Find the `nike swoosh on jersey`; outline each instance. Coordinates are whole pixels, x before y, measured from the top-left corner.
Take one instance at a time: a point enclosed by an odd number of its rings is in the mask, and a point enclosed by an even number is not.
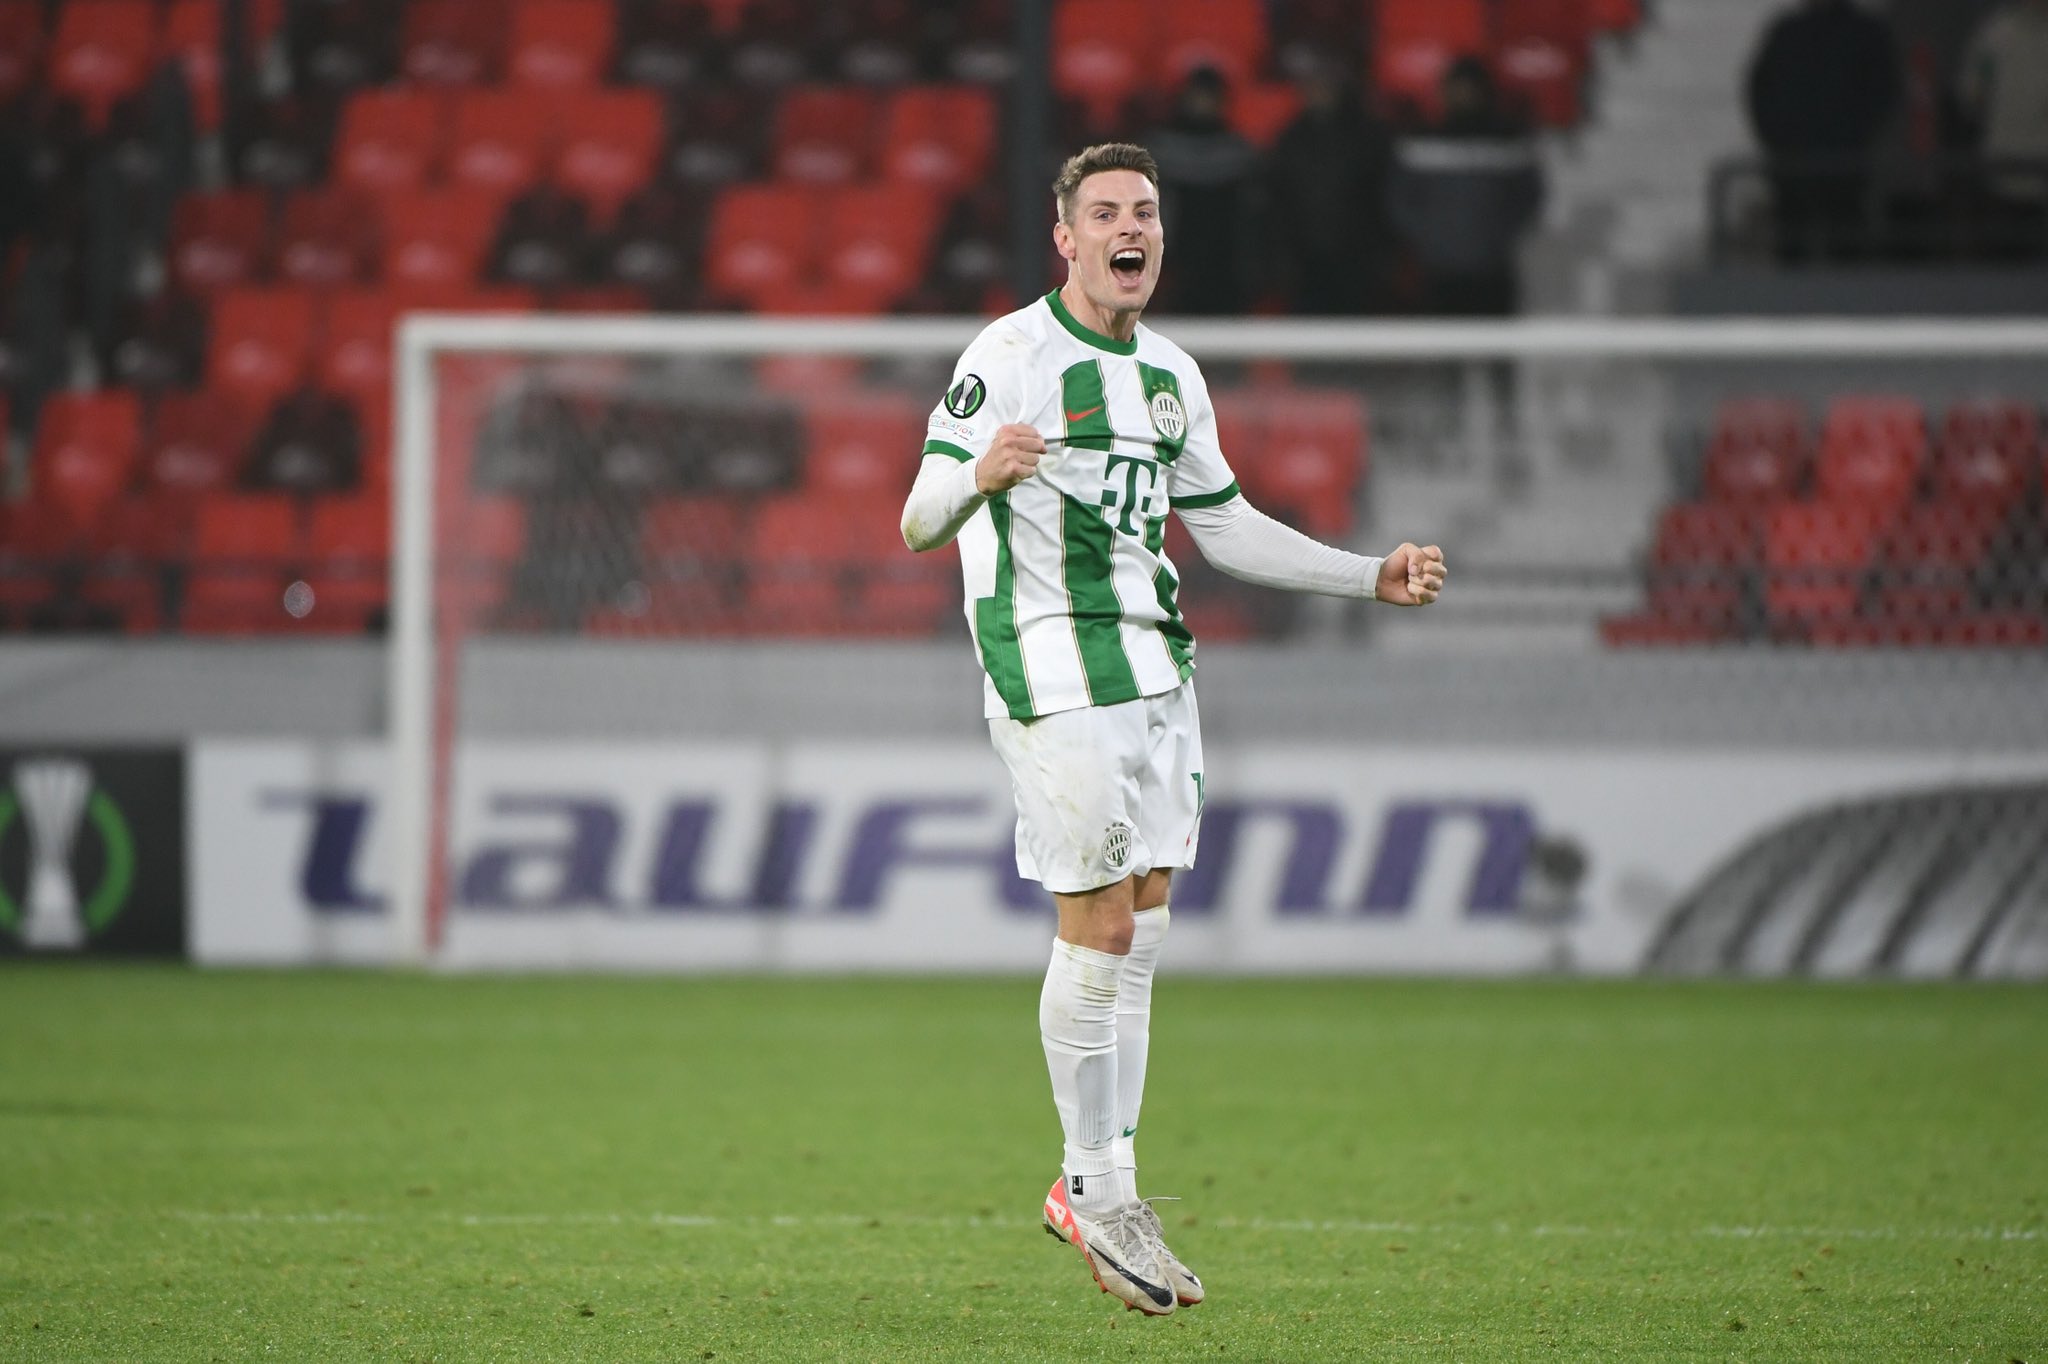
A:
[[[1071,423],[1081,421],[1094,414],[1103,410],[1104,404],[1097,405],[1079,412],[1065,411],[1066,420]]]

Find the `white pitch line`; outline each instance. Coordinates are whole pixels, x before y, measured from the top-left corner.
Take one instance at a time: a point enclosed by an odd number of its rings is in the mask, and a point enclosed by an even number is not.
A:
[[[423,1210],[417,1214],[311,1211],[158,1209],[134,1213],[108,1213],[31,1210],[0,1211],[0,1222],[19,1224],[80,1224],[168,1220],[195,1224],[312,1225],[400,1225],[433,1222],[473,1227],[601,1226],[716,1229],[911,1226],[945,1230],[1018,1229],[1036,1225],[1036,1219],[865,1214],[734,1216],[673,1213],[461,1213]],[[1466,1236],[1493,1235],[1507,1239],[1584,1238],[1619,1239],[1650,1238],[1673,1233],[1655,1229],[1542,1223],[1527,1226],[1508,1222],[1426,1223],[1356,1219],[1224,1218],[1203,1220],[1203,1228],[1260,1232],[1368,1235]],[[1674,1233],[1699,1240],[1874,1240],[2032,1242],[2048,1239],[2048,1231],[2038,1227],[1825,1227],[1794,1225],[1705,1225]]]

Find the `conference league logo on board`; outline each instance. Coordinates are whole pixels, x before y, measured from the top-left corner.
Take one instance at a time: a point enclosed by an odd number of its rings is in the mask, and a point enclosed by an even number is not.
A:
[[[184,779],[182,754],[174,750],[0,749],[0,954],[179,955],[185,941]]]

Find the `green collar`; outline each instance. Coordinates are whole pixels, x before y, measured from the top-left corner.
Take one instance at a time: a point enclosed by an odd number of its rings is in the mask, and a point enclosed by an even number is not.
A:
[[[1135,330],[1131,341],[1120,341],[1089,328],[1075,319],[1060,297],[1060,291],[1056,288],[1045,296],[1052,312],[1066,330],[1082,342],[1116,355],[1130,356],[1135,354],[1137,347]]]

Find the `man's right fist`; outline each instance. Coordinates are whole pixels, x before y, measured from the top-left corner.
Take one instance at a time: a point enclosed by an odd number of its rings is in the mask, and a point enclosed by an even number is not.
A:
[[[1034,427],[1026,424],[1012,424],[999,427],[993,442],[976,464],[975,480],[978,490],[986,497],[1007,491],[1035,474],[1039,463],[1046,450],[1046,445]]]

